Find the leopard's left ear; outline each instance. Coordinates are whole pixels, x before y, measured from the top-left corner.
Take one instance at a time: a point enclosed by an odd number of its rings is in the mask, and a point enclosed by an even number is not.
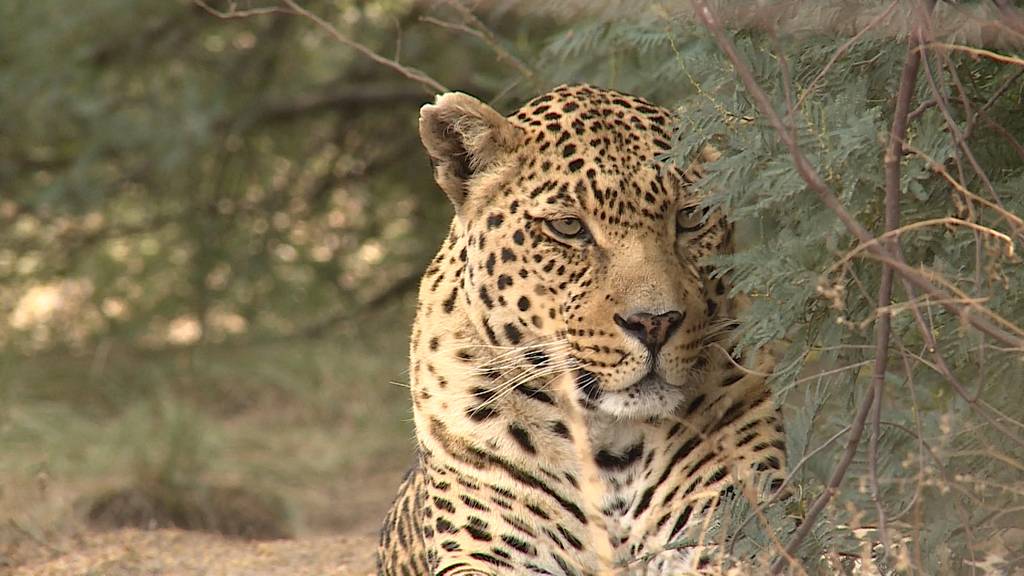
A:
[[[423,106],[420,111],[419,130],[422,142],[430,157],[434,168],[436,181],[458,209],[465,202],[468,192],[468,184],[472,178],[493,166],[505,155],[515,150],[523,136],[521,131],[491,107],[464,93],[453,92],[438,96],[435,103]]]
[[[705,173],[705,166],[718,160],[722,154],[714,145],[707,143],[701,149],[698,158],[693,159],[684,172],[684,181],[688,183],[695,183],[703,177]]]

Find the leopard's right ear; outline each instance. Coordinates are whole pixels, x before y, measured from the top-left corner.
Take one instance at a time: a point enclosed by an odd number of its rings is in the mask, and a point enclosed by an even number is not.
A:
[[[434,167],[435,179],[458,209],[466,200],[469,182],[476,176],[494,166],[502,157],[516,148],[522,139],[522,132],[491,107],[464,93],[454,92],[437,96],[434,104],[425,105],[420,109],[419,130],[421,139]]]

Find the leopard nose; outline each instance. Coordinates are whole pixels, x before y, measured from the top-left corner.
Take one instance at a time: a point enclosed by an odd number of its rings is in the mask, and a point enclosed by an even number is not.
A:
[[[636,338],[642,343],[655,355],[665,343],[682,324],[685,317],[684,313],[677,311],[670,311],[656,315],[644,312],[635,313],[631,314],[625,319],[617,313],[613,315],[614,322],[626,333]]]

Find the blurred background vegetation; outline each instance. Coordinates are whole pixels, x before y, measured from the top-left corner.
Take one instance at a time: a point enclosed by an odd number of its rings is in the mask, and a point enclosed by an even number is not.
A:
[[[375,530],[414,448],[407,397],[406,350],[417,279],[445,232],[451,208],[433,184],[416,132],[417,111],[436,91],[395,71],[398,63],[417,68],[442,85],[476,95],[503,111],[563,81],[585,81],[642,95],[682,112],[675,158],[683,161],[709,139],[728,152],[707,182],[744,227],[748,250],[720,263],[734,270],[741,289],[757,296],[747,344],[784,337],[792,344],[775,387],[787,419],[792,463],[805,459],[796,480],[804,509],[828,481],[856,404],[868,390],[878,265],[865,259],[835,265],[854,244],[793,171],[789,155],[756,111],[710,37],[691,19],[689,3],[364,0],[300,1],[351,43],[341,42],[309,19],[278,13],[226,19],[215,14],[281,6],[273,0],[195,3],[187,0],[8,0],[0,4],[0,563],[26,541],[46,541],[88,520],[96,525],[178,525],[258,537]],[[923,302],[942,350],[975,397],[957,397],[929,362],[911,316],[898,317],[881,432],[883,493],[894,541],[908,543],[897,558],[926,573],[982,562],[991,553],[1018,567],[1024,469],[1020,350],[985,340],[938,306]],[[912,16],[901,2],[783,2],[746,15],[742,3],[714,2],[780,110],[790,105],[798,139],[854,216],[875,233],[881,229],[882,152]],[[1004,232],[1019,245],[1022,223],[1004,214],[1024,214],[1024,111],[1019,66],[957,51],[930,51],[931,80],[919,80],[910,137],[916,151],[903,170],[905,222],[956,216]],[[909,262],[936,271],[1013,322],[1024,318],[1021,266],[1002,240],[950,226],[925,226],[903,241]],[[864,447],[856,459],[845,490],[810,538],[836,567],[863,561],[863,525],[875,523]],[[939,3],[931,31],[941,40],[1014,52],[1024,30],[1003,2]],[[965,130],[980,169],[965,160],[949,126]],[[987,205],[955,193],[950,180],[991,200]],[[351,41],[391,62],[368,59]]]
[[[283,16],[222,21],[189,1],[104,0],[79,4],[53,0],[17,0],[0,5],[0,502],[1,531],[12,540],[22,537],[6,520],[32,533],[57,529],[69,515],[143,523],[150,520],[270,535],[349,529],[374,530],[414,449],[406,391],[406,351],[414,287],[451,218],[447,202],[435,189],[416,134],[417,107],[433,98],[429,90],[334,43],[307,21]],[[471,39],[418,21],[427,8],[407,1],[329,2],[304,3],[371,48],[429,65],[446,83],[490,95],[509,73]],[[263,528],[230,527],[232,513],[202,515],[226,500],[219,491],[241,486],[276,502],[268,508],[241,498],[236,511]],[[373,488],[367,495],[355,494],[355,485]]]

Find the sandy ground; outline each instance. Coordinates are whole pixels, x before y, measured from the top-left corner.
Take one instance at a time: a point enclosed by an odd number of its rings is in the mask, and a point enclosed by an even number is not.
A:
[[[374,538],[369,536],[341,536],[258,542],[230,539],[216,535],[176,530],[132,530],[105,532],[86,532],[66,541],[41,546],[42,550],[23,550],[21,554],[37,557],[16,568],[0,568],[0,574],[15,576],[313,576],[361,576],[374,574]]]
[[[257,541],[225,537],[218,534],[172,529],[142,530],[138,529],[100,530],[88,527],[78,518],[65,517],[66,523],[56,522],[46,526],[0,515],[0,576],[363,576],[375,574],[375,551],[378,529],[405,470],[394,468],[371,475],[360,475],[340,480],[313,502],[306,502],[304,528],[296,539]]]

